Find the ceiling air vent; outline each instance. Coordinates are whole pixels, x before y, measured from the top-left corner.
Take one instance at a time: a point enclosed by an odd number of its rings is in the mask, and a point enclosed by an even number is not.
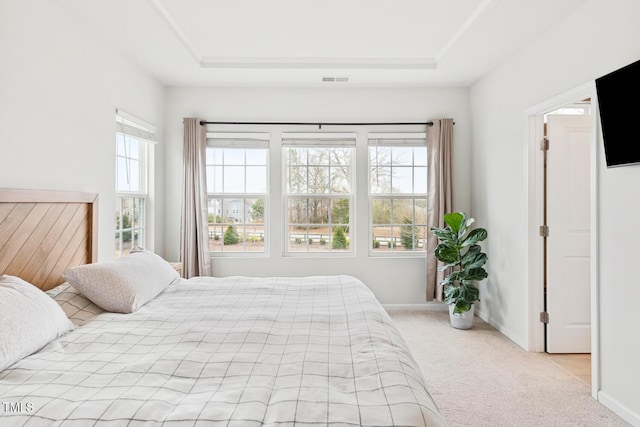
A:
[[[349,81],[349,77],[322,77],[322,82],[325,83],[333,82],[340,83],[348,83]]]

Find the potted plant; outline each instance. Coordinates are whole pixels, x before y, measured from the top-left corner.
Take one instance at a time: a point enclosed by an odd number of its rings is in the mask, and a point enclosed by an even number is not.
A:
[[[439,243],[434,252],[437,259],[444,263],[438,270],[448,272],[441,283],[444,287],[445,303],[449,304],[450,320],[453,327],[460,329],[469,329],[473,326],[474,302],[479,300],[479,290],[472,283],[484,279],[489,275],[483,267],[487,260],[487,255],[482,252],[478,243],[487,238],[487,231],[483,228],[469,229],[474,222],[474,218],[467,218],[464,212],[453,212],[444,215],[445,228],[432,227],[431,232],[438,238]]]

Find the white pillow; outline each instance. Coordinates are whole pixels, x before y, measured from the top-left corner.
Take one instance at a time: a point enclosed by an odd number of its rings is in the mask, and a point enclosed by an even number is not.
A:
[[[1,371],[23,358],[37,351],[52,341],[73,329],[73,325],[59,305],[37,287],[15,276],[3,275],[0,278],[0,371]]]
[[[58,305],[62,308],[66,315],[74,325],[78,326],[97,315],[105,312],[104,310],[92,302],[70,285],[68,283],[64,283],[46,292],[51,297],[55,300]]]
[[[88,264],[70,268],[64,272],[63,278],[94,303],[109,312],[131,313],[136,311],[143,305],[154,298],[175,280],[180,278],[178,272],[167,262],[159,256],[149,251],[139,251],[121,257],[111,262]]]

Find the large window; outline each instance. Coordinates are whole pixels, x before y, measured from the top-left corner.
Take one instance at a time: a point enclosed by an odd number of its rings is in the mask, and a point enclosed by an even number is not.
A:
[[[136,246],[145,247],[147,240],[147,229],[148,169],[147,165],[148,153],[148,141],[153,141],[154,137],[153,130],[147,125],[124,113],[120,112],[116,115],[116,132],[115,189],[116,193],[115,206],[115,257],[127,254]]]
[[[268,230],[265,226],[268,198],[268,134],[240,134],[208,133],[207,138],[208,149],[206,154],[209,234],[209,244],[212,255],[259,253],[265,253]]]
[[[353,196],[353,170],[355,143],[355,134],[321,134],[317,140],[310,134],[290,134],[283,136],[283,155],[285,170],[285,189],[286,240],[285,252],[289,254],[314,253],[328,253],[341,254],[353,252],[352,232]]]
[[[424,253],[427,229],[427,155],[426,142],[424,134],[377,135],[372,133],[369,137],[369,193],[371,238],[369,247],[372,254],[389,254]]]

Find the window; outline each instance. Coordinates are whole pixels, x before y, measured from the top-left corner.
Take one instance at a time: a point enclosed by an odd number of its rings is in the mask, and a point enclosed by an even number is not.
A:
[[[371,254],[391,254],[424,253],[427,229],[427,161],[426,136],[422,134],[397,134],[393,135],[377,134],[369,134],[369,193],[371,240],[369,245]]]
[[[209,246],[212,255],[232,255],[266,253],[267,231],[265,225],[268,197],[268,134],[250,134],[208,133],[206,159],[208,204]]]
[[[153,127],[140,121],[121,111],[116,113],[116,130],[115,191],[116,195],[115,206],[115,258],[127,254],[136,246],[145,247],[146,243],[148,193],[147,184],[148,178],[147,174],[148,142],[154,140]]]
[[[321,134],[320,139],[316,139],[310,134],[284,134],[283,139],[283,151],[285,174],[286,245],[285,252],[289,254],[305,253],[309,254],[328,253],[341,254],[354,252],[351,240],[353,201],[353,186],[352,182],[355,144],[355,134]]]

